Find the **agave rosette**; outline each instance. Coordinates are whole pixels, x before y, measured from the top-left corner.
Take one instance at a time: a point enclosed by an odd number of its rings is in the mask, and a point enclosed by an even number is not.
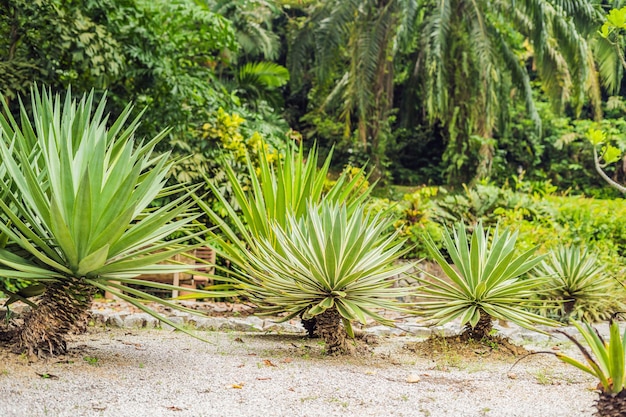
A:
[[[606,272],[605,267],[589,249],[576,246],[560,246],[552,251],[537,267],[533,272],[533,275],[547,278],[545,294],[541,297],[548,300],[558,300],[562,302],[556,307],[562,317],[569,317],[591,321],[607,320],[610,315],[607,311],[611,308],[608,306],[612,303],[616,310],[620,310],[620,303],[615,295],[617,288],[617,281]]]
[[[272,223],[273,240],[267,237],[260,239],[247,255],[249,259],[248,270],[251,278],[246,285],[246,291],[254,302],[263,309],[266,314],[289,313],[280,320],[288,320],[300,314],[306,319],[314,317],[329,309],[336,309],[341,316],[349,335],[353,337],[351,322],[358,321],[365,324],[368,316],[381,323],[389,325],[394,323],[378,313],[378,309],[402,310],[396,298],[406,295],[405,291],[394,286],[396,279],[410,268],[410,264],[399,264],[395,262],[402,253],[403,240],[395,233],[388,232],[394,220],[380,214],[374,215],[359,207],[349,212],[345,205],[324,201],[316,205],[310,205],[306,215],[299,218],[292,214],[288,216],[285,227],[277,222]]]
[[[183,187],[165,187],[167,173],[171,165],[168,154],[155,155],[154,146],[166,135],[166,131],[146,143],[135,143],[133,137],[141,116],[129,121],[131,106],[127,107],[112,124],[108,127],[104,99],[94,107],[94,95],[84,96],[78,103],[72,100],[69,90],[64,102],[46,92],[32,91],[32,123],[23,106],[19,125],[6,111],[7,117],[0,117],[0,149],[1,169],[0,188],[6,197],[0,201],[0,230],[6,238],[0,253],[0,275],[50,285],[61,282],[78,282],[110,292],[175,327],[179,326],[142,304],[141,300],[156,301],[178,309],[183,307],[130,287],[134,284],[172,290],[179,287],[136,279],[137,275],[182,272],[190,266],[163,262],[190,248],[183,245],[190,236],[167,240],[173,233],[187,230],[197,214],[193,212],[192,201]],[[152,201],[165,194],[177,194],[181,196],[158,208],[149,208]]]
[[[611,319],[609,325],[609,339],[605,340],[589,323],[571,322],[585,341],[588,348],[572,336],[564,332],[559,331],[574,343],[583,355],[584,362],[561,353],[556,353],[557,358],[597,378],[602,388],[602,392],[608,394],[618,394],[626,388],[626,330],[621,336],[618,321]]]
[[[476,326],[484,313],[493,319],[507,320],[529,329],[536,330],[536,324],[555,325],[555,322],[532,312],[527,309],[534,305],[533,297],[545,281],[544,277],[524,278],[521,277],[541,262],[543,256],[534,256],[535,248],[520,254],[516,253],[515,246],[517,233],[505,229],[502,233],[496,228],[492,236],[479,222],[469,240],[465,225],[460,223],[450,231],[446,229],[443,234],[443,245],[452,261],[450,265],[430,237],[425,243],[430,255],[442,269],[446,278],[427,274],[427,278],[421,278],[420,297],[426,298],[417,305],[419,312],[433,319],[436,324],[443,324],[459,318],[462,325]]]
[[[327,176],[331,160],[331,154],[326,158],[322,166],[318,168],[318,154],[315,148],[305,155],[303,149],[290,146],[279,160],[271,165],[263,150],[259,162],[258,170],[247,156],[247,171],[250,181],[248,185],[239,180],[232,167],[226,165],[225,169],[234,197],[234,202],[230,203],[207,177],[207,183],[224,208],[231,223],[227,222],[205,202],[198,198],[198,204],[218,230],[210,232],[216,248],[219,254],[233,263],[237,270],[228,270],[229,275],[234,272],[239,280],[244,282],[251,278],[245,274],[237,274],[247,269],[248,260],[246,254],[249,248],[254,246],[261,239],[267,238],[271,243],[275,241],[273,227],[274,223],[286,228],[288,216],[299,218],[306,214],[310,203],[316,204],[323,199],[335,202],[344,202],[349,213],[368,198],[369,190],[365,185],[367,177],[361,172],[351,178],[345,171],[332,186],[326,188]]]

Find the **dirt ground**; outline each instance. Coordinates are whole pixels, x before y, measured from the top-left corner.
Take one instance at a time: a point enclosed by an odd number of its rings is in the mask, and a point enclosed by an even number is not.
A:
[[[564,416],[592,416],[595,397],[593,379],[570,367],[566,367],[551,355],[531,355],[517,363],[524,351],[512,352],[507,348],[484,344],[455,344],[453,339],[433,339],[428,342],[410,335],[369,337],[355,357],[326,356],[323,343],[300,334],[226,331],[198,333],[207,343],[170,330],[112,329],[98,326],[81,335],[73,336],[69,353],[61,357],[35,361],[0,348],[0,417],[70,416],[372,416]],[[529,350],[574,351],[567,342],[554,340],[539,346],[526,346]]]

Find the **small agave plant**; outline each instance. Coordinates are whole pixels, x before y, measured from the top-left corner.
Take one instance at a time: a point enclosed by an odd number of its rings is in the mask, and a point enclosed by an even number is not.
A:
[[[76,103],[68,92],[65,100],[46,92],[33,91],[31,118],[22,104],[20,123],[13,119],[5,105],[6,116],[0,118],[0,276],[28,281],[32,284],[21,292],[13,293],[11,301],[42,293],[40,299],[16,331],[16,343],[19,350],[39,355],[64,353],[66,349],[65,335],[89,308],[96,289],[108,291],[175,327],[181,328],[139,302],[148,299],[178,309],[183,307],[130,287],[135,284],[171,289],[178,287],[134,279],[141,274],[181,272],[189,267],[161,263],[187,249],[183,244],[189,236],[166,241],[166,237],[187,227],[197,216],[192,209],[193,202],[183,187],[165,188],[166,176],[171,164],[167,154],[157,155],[152,150],[166,132],[145,143],[135,143],[133,136],[139,122],[139,117],[127,123],[131,110],[130,105],[108,126],[104,100],[95,108],[93,93]],[[164,193],[183,195],[158,208],[149,208],[150,203]]]
[[[248,252],[250,280],[244,285],[251,300],[267,314],[287,313],[280,321],[285,321],[299,315],[306,319],[316,318],[318,335],[324,339],[328,353],[347,353],[352,350],[345,335],[354,337],[352,323],[356,321],[365,324],[368,316],[378,322],[388,325],[394,325],[392,321],[379,314],[378,309],[398,310],[402,308],[395,299],[405,294],[395,286],[395,279],[407,270],[411,265],[399,265],[395,262],[401,254],[404,241],[397,237],[397,233],[389,233],[394,220],[382,214],[372,215],[360,207],[349,213],[346,206],[322,200],[319,204],[310,206],[306,215],[298,218],[290,214],[284,227],[276,222],[271,225],[275,239],[261,238]]]
[[[446,277],[439,277],[426,273],[427,277],[420,279],[422,285],[419,296],[426,299],[418,304],[418,312],[434,320],[435,324],[441,325],[458,318],[465,327],[464,336],[477,340],[489,338],[494,319],[506,320],[536,331],[536,324],[557,325],[558,323],[527,310],[535,304],[533,297],[544,282],[543,278],[521,278],[542,260],[542,256],[534,256],[535,248],[518,255],[515,248],[517,233],[506,230],[501,232],[496,228],[492,235],[479,223],[469,238],[464,224],[459,224],[450,231],[445,230],[443,234],[443,244],[453,264],[449,264],[432,239],[427,239],[425,245],[430,255],[442,269]]]
[[[610,338],[606,341],[592,326],[586,323],[571,321],[585,341],[588,347],[586,347],[574,337],[564,332],[560,331],[578,347],[584,358],[583,362],[561,353],[555,353],[556,357],[562,361],[579,369],[595,377],[598,381],[599,397],[595,405],[597,411],[596,415],[600,417],[620,417],[626,415],[626,330],[621,336],[618,322],[612,317],[609,323]]]
[[[621,304],[615,295],[618,282],[607,273],[604,266],[593,253],[587,249],[576,246],[560,246],[553,250],[532,273],[533,275],[546,278],[546,291],[541,295],[542,299],[560,301],[556,308],[545,311],[556,311],[559,317],[566,322],[571,318],[591,322],[599,321],[608,319],[610,315],[609,310],[620,310]]]

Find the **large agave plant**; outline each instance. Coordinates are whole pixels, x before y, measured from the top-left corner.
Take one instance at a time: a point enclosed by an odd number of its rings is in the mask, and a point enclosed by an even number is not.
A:
[[[394,220],[381,214],[371,215],[359,206],[350,212],[345,205],[322,200],[318,205],[310,205],[306,214],[300,217],[290,214],[284,226],[276,222],[271,223],[274,241],[268,237],[261,237],[247,254],[249,260],[248,273],[252,278],[246,285],[246,289],[252,300],[268,314],[289,313],[281,319],[288,320],[300,314],[304,319],[317,318],[317,332],[326,342],[329,353],[350,351],[345,334],[354,337],[352,322],[357,321],[365,324],[367,316],[383,324],[393,323],[377,313],[377,309],[399,309],[395,298],[404,294],[394,286],[395,279],[409,268],[408,264],[400,265],[394,263],[400,255],[403,240],[397,238],[397,233],[389,233]]]
[[[419,311],[434,320],[436,324],[443,324],[458,318],[465,327],[465,335],[478,340],[489,337],[494,319],[507,320],[529,329],[535,329],[536,324],[555,325],[553,321],[531,312],[526,308],[533,305],[533,296],[545,281],[541,278],[519,278],[538,264],[543,258],[533,256],[534,248],[522,254],[516,254],[515,247],[517,233],[512,233],[508,230],[501,232],[496,228],[491,237],[489,230],[485,231],[482,224],[478,224],[468,240],[465,224],[458,224],[451,232],[447,230],[443,233],[443,244],[452,262],[450,265],[431,238],[427,239],[425,243],[430,255],[441,267],[447,278],[439,277],[428,274],[428,278],[422,278],[421,296],[427,299],[419,303]]]
[[[596,256],[587,249],[576,246],[560,246],[552,251],[532,273],[537,276],[546,278],[546,291],[541,298],[562,301],[557,307],[551,310],[556,312],[559,317],[566,321],[570,318],[591,322],[608,319],[612,312],[608,312],[612,307],[614,312],[620,310],[619,300],[614,295],[617,291],[616,281],[605,271],[604,265],[600,263]]]
[[[191,212],[191,204],[185,195],[159,208],[149,208],[150,203],[163,192],[180,193],[182,189],[164,189],[165,177],[170,165],[167,154],[155,156],[153,148],[166,132],[146,143],[135,143],[132,137],[140,118],[127,122],[131,111],[130,105],[107,129],[104,100],[94,109],[93,94],[73,102],[69,91],[63,104],[60,97],[34,91],[32,95],[32,119],[28,117],[25,106],[21,106],[21,123],[17,123],[6,110],[7,117],[0,117],[0,192],[4,197],[0,202],[0,230],[5,238],[0,249],[0,276],[30,281],[33,286],[45,287],[40,301],[27,317],[17,333],[17,345],[33,354],[58,353],[65,351],[65,335],[70,328],[87,310],[97,289],[106,290],[171,324],[177,326],[139,302],[143,300],[157,301],[178,308],[175,304],[153,297],[130,286],[136,284],[172,289],[169,285],[136,280],[139,274],[176,272],[188,267],[160,263],[185,250],[181,245],[187,237],[163,241],[174,232],[185,228],[197,216]]]

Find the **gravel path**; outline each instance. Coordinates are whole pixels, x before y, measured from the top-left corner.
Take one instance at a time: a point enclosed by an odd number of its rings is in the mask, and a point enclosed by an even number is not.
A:
[[[412,335],[381,335],[379,344],[371,347],[371,352],[354,357],[326,357],[318,341],[304,338],[302,333],[284,333],[279,329],[271,332],[199,331],[209,344],[171,330],[94,327],[85,334],[73,337],[70,353],[65,357],[30,363],[26,358],[0,351],[0,417],[77,416],[168,416],[177,417],[198,416],[432,416],[555,417],[592,416],[595,397],[593,379],[570,367],[563,366],[552,356],[534,354],[510,369],[515,358],[495,359],[480,352],[473,357],[461,357],[450,351],[435,359],[420,356],[405,348],[407,344],[421,339]],[[543,338],[531,341],[536,349],[548,350],[557,343],[563,349],[572,349],[571,345]],[[517,341],[528,344],[529,340],[525,338]]]

